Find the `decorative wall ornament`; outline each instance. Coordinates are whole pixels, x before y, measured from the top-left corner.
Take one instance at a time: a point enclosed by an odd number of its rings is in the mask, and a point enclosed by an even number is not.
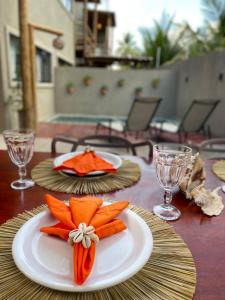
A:
[[[75,87],[73,83],[71,82],[66,85],[66,90],[68,94],[74,94],[75,92]]]
[[[85,86],[90,86],[92,82],[93,78],[92,76],[88,75],[87,75],[83,78],[83,82]]]
[[[103,85],[100,89],[100,94],[103,96],[107,95],[107,94],[109,90],[108,86],[107,85]]]
[[[154,78],[151,82],[152,87],[155,89],[159,87],[161,80],[160,78]]]
[[[143,95],[143,87],[136,87],[135,90],[135,96],[138,97],[142,97]]]
[[[204,214],[211,216],[216,216],[220,214],[224,208],[223,202],[222,201],[222,197],[218,195],[218,191],[220,187],[213,189],[212,191],[205,188],[205,179],[206,177],[204,167],[204,163],[198,152],[196,155],[192,156],[192,158],[185,177],[180,184],[180,188],[185,194],[187,199],[193,199],[196,205],[200,206]]]
[[[53,44],[54,48],[59,49],[57,50],[62,50],[64,47],[64,43],[63,39],[59,36],[58,36],[53,40]]]
[[[119,87],[123,87],[125,84],[125,79],[123,78],[119,79],[117,82],[117,86]]]

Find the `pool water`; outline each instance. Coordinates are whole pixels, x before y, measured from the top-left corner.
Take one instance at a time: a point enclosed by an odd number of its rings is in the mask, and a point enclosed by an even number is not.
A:
[[[96,124],[96,123],[108,121],[110,119],[118,121],[124,121],[125,119],[125,117],[118,116],[98,116],[78,115],[80,116],[72,115],[56,115],[49,121],[52,123],[68,123],[87,124]]]

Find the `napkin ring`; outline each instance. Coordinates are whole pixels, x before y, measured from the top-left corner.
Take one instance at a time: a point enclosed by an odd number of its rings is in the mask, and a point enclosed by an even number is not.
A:
[[[92,226],[87,226],[86,223],[80,223],[77,229],[75,229],[69,232],[69,234],[68,243],[72,246],[76,243],[82,243],[83,247],[85,248],[89,248],[91,245],[91,241],[95,242],[93,243],[98,243],[99,241],[99,237],[93,232],[95,232],[95,228]]]

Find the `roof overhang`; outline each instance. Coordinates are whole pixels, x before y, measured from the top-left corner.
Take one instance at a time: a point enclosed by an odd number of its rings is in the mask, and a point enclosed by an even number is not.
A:
[[[87,0],[88,3],[97,3],[98,4],[102,2],[99,0]],[[84,0],[75,0],[75,2],[82,2],[83,4]]]
[[[111,56],[87,56],[86,58],[85,56],[85,61],[88,65],[93,66],[97,65],[100,66],[104,67],[112,65],[114,63],[128,64],[136,66],[138,65],[145,66],[150,66],[151,63],[153,59],[152,57],[138,57],[138,58]]]
[[[113,27],[117,26],[116,25],[116,21],[115,14],[114,12],[107,11],[103,11],[99,10],[97,11],[98,13],[98,23],[102,24],[102,25],[104,28],[108,26],[108,17],[112,18],[111,19],[111,23],[110,26]],[[92,17],[94,13],[94,10],[88,10],[88,13],[90,17]]]

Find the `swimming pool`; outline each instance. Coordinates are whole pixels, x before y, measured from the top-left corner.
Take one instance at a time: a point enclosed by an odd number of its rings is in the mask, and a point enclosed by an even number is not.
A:
[[[119,121],[119,120],[123,121],[127,118],[126,117],[118,116],[105,116],[81,115],[69,115],[59,114],[57,115],[56,115],[49,120],[52,123],[61,123],[88,124],[95,124],[100,122],[104,122],[110,119]]]

